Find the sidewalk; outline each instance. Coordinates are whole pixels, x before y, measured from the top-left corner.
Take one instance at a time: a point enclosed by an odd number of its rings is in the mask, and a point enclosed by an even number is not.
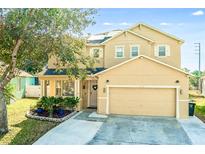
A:
[[[91,121],[79,120],[74,119],[75,116],[70,119],[67,120],[59,125],[48,132],[43,136],[36,141],[33,145],[83,145],[89,142],[95,135],[101,126],[102,124],[102,122],[95,122]]]

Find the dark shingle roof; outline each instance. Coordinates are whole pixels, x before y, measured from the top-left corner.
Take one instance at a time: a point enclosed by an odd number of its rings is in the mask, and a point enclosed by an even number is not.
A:
[[[91,74],[95,74],[100,72],[106,69],[102,67],[97,67],[99,68],[88,69],[90,75]]]
[[[43,75],[66,75],[66,69],[57,70],[55,69],[46,69],[46,70]]]
[[[59,70],[55,69],[46,69],[46,70],[43,75],[66,75],[67,74],[67,70],[65,69],[59,69],[61,70],[57,69]],[[94,74],[102,71],[106,69],[102,67],[97,67],[99,68],[92,68],[94,69],[90,68],[86,70],[90,73],[87,74],[91,75],[89,74]]]
[[[88,40],[87,43],[92,44],[98,44],[102,43],[112,37],[105,37],[104,39],[98,40]]]

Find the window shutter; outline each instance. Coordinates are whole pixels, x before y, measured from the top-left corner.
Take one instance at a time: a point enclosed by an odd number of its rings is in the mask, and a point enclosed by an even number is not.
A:
[[[100,53],[100,58],[103,58],[103,49],[101,47],[100,51],[99,55]]]
[[[91,48],[90,51],[90,56],[93,57],[94,57],[94,51],[95,49],[99,49],[99,58],[103,58],[103,49],[101,48]]]
[[[159,56],[158,47],[158,46],[157,44],[154,48],[154,54],[157,58]]]
[[[166,45],[166,56],[170,56],[170,46],[168,45]]]
[[[93,48],[91,48],[90,51],[90,57],[93,57]]]

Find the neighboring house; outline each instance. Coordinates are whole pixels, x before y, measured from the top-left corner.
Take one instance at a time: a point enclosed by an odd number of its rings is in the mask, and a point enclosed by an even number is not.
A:
[[[11,80],[10,83],[10,84],[13,88],[13,92],[12,92],[15,98],[16,99],[20,99],[25,97],[26,95],[26,87],[32,85],[36,85],[37,79],[37,78],[28,73],[24,71],[20,70],[19,75]]]
[[[205,96],[205,76],[201,78],[203,79],[201,80],[202,82],[202,95]]]
[[[119,30],[93,35],[88,38],[85,53],[99,60],[95,65],[95,69],[91,70],[91,74],[84,81],[76,80],[69,80],[66,74],[66,70],[62,68],[62,71],[58,72],[55,65],[56,61],[57,61],[55,57],[51,57],[48,62],[48,68],[39,75],[39,78],[41,82],[41,90],[42,96],[77,96],[81,98],[78,108],[80,110],[89,107],[97,108],[97,112],[101,114],[114,114],[137,115],[166,116],[181,118],[188,118],[188,104],[189,100],[188,96],[189,82],[189,74],[181,70],[181,46],[184,41],[172,35],[168,34],[146,24],[138,24],[126,30]]]

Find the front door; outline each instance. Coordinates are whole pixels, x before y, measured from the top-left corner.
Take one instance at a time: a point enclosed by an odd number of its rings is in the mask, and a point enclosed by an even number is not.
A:
[[[90,100],[89,107],[97,107],[97,89],[98,89],[97,85],[97,81],[95,80],[91,80],[90,83],[90,89],[89,87],[90,91]]]

